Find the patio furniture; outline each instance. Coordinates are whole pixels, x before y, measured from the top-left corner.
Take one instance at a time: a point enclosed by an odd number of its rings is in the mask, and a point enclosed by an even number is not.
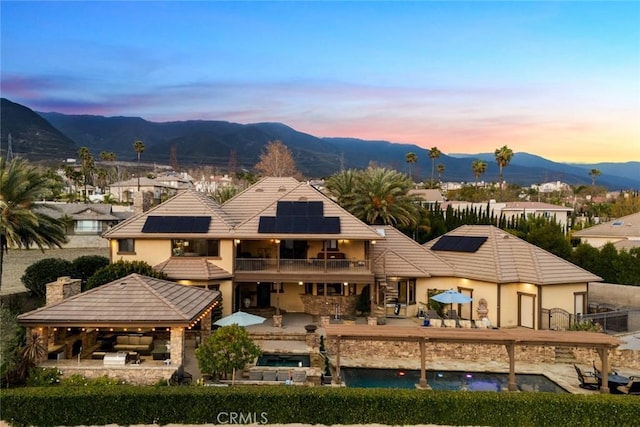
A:
[[[640,377],[630,376],[629,381],[626,385],[621,385],[617,386],[617,391],[623,394],[640,395]]]
[[[103,364],[106,366],[125,366],[128,354],[129,353],[122,351],[114,353],[106,353],[103,358]]]
[[[439,318],[432,318],[434,319],[429,319],[429,326],[432,327],[442,327],[442,320]]]
[[[154,347],[151,353],[153,360],[163,360],[170,359],[170,351],[166,341],[162,341],[158,340],[154,345]]]
[[[261,381],[263,378],[263,371],[261,370],[253,370],[249,371],[249,380],[256,381]]]
[[[425,317],[428,319],[441,319],[436,310],[431,309],[427,309],[429,310],[426,310]]]
[[[276,380],[280,382],[282,382],[287,381],[291,379],[291,373],[292,372],[284,370],[286,371],[278,371],[276,374]]]
[[[584,371],[574,363],[574,367],[578,376],[580,383],[579,387],[586,389],[593,390],[597,390],[600,386],[600,382],[596,376],[594,372]]]
[[[262,380],[265,381],[276,381],[276,377],[277,371],[273,370],[266,370],[264,371],[263,372],[263,376]]]
[[[297,370],[292,372],[292,378],[293,382],[298,383],[302,383],[306,382],[307,374],[306,370]]]
[[[444,319],[443,322],[445,327],[450,328],[455,328],[459,325],[457,325],[457,321],[453,319]]]
[[[593,360],[592,363],[594,371],[596,374],[600,374],[602,370],[601,365],[601,363],[602,362]],[[611,366],[609,366],[609,374],[613,374],[616,375],[619,373]]]
[[[611,393],[616,394],[614,393],[619,393],[618,387],[628,385],[630,379],[624,376],[616,374],[609,374],[607,377],[607,384],[609,389]],[[602,372],[596,372],[596,377],[598,381],[599,386],[603,385],[602,384]]]

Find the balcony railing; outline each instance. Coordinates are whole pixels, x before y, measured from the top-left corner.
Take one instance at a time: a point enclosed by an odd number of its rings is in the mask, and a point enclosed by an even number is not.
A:
[[[258,258],[236,258],[235,271],[250,272],[324,272],[328,273],[351,272],[370,272],[370,260],[346,260],[302,259],[286,259]]]

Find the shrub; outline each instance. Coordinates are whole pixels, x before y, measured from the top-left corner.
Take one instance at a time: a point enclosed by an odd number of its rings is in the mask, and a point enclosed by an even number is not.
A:
[[[214,378],[218,378],[222,375],[232,373],[233,370],[240,370],[244,368],[246,364],[253,362],[261,353],[260,348],[254,343],[245,329],[235,324],[229,326],[225,326],[218,329],[196,349],[196,356],[200,371],[210,375]]]
[[[98,270],[109,265],[109,260],[107,257],[96,255],[87,255],[76,258],[72,262],[72,264],[76,273],[76,278],[80,278],[82,281],[83,290],[86,286],[87,280]]]
[[[27,381],[27,386],[36,387],[48,386],[57,385],[60,383],[60,378],[61,374],[59,370],[55,368],[47,368],[35,367],[29,370]]]
[[[137,273],[141,275],[162,279],[166,279],[166,275],[153,269],[149,264],[143,261],[125,261],[121,260],[101,268],[96,271],[94,275],[89,278],[86,285],[87,290],[100,286],[133,273]]]
[[[40,300],[44,301],[46,297],[46,284],[55,281],[60,277],[65,276],[75,276],[75,270],[71,261],[66,260],[59,258],[46,258],[32,264],[26,268],[25,272],[21,279],[24,286],[28,289]]]

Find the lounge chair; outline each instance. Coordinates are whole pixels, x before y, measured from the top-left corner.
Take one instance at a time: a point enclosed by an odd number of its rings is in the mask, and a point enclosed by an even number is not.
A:
[[[457,325],[457,321],[453,319],[444,319],[443,322],[445,327],[450,328],[455,328],[459,325]]]
[[[475,320],[474,323],[475,328],[482,329],[486,329],[487,327],[486,323],[484,321],[480,320]]]
[[[432,327],[438,327],[436,328],[442,327],[442,320],[439,318],[434,318],[429,320],[429,326]]]
[[[596,375],[600,375],[602,370],[601,362],[593,360],[592,365],[593,363],[593,368]],[[618,373],[616,369],[615,369],[611,366],[609,366],[609,374],[618,375]]]
[[[470,320],[460,320],[459,323],[460,327],[465,328],[472,328],[473,326],[472,321]]]
[[[436,310],[428,309],[426,312],[425,317],[428,319],[441,319]]]
[[[303,370],[297,370],[292,372],[292,378],[293,382],[298,383],[302,383],[306,382],[307,374],[307,372]]]
[[[291,379],[291,372],[287,370],[283,370],[285,371],[277,371],[276,378],[277,381],[279,382],[283,382],[287,381]]]
[[[597,390],[600,386],[600,382],[596,376],[594,372],[584,371],[579,367],[575,363],[574,366],[580,382],[580,387],[586,389],[593,390]]]
[[[640,377],[636,377],[632,376],[633,377],[629,377],[630,381],[627,385],[618,386],[617,389],[620,392],[624,394],[636,395],[640,395]]]

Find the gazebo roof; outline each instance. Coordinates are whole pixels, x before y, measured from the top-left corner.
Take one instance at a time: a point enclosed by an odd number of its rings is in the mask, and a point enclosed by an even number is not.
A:
[[[135,273],[101,286],[55,303],[18,316],[19,323],[25,325],[102,327],[151,326],[188,326],[202,314],[219,302],[220,292],[190,286],[180,285],[173,282],[140,275]]]

